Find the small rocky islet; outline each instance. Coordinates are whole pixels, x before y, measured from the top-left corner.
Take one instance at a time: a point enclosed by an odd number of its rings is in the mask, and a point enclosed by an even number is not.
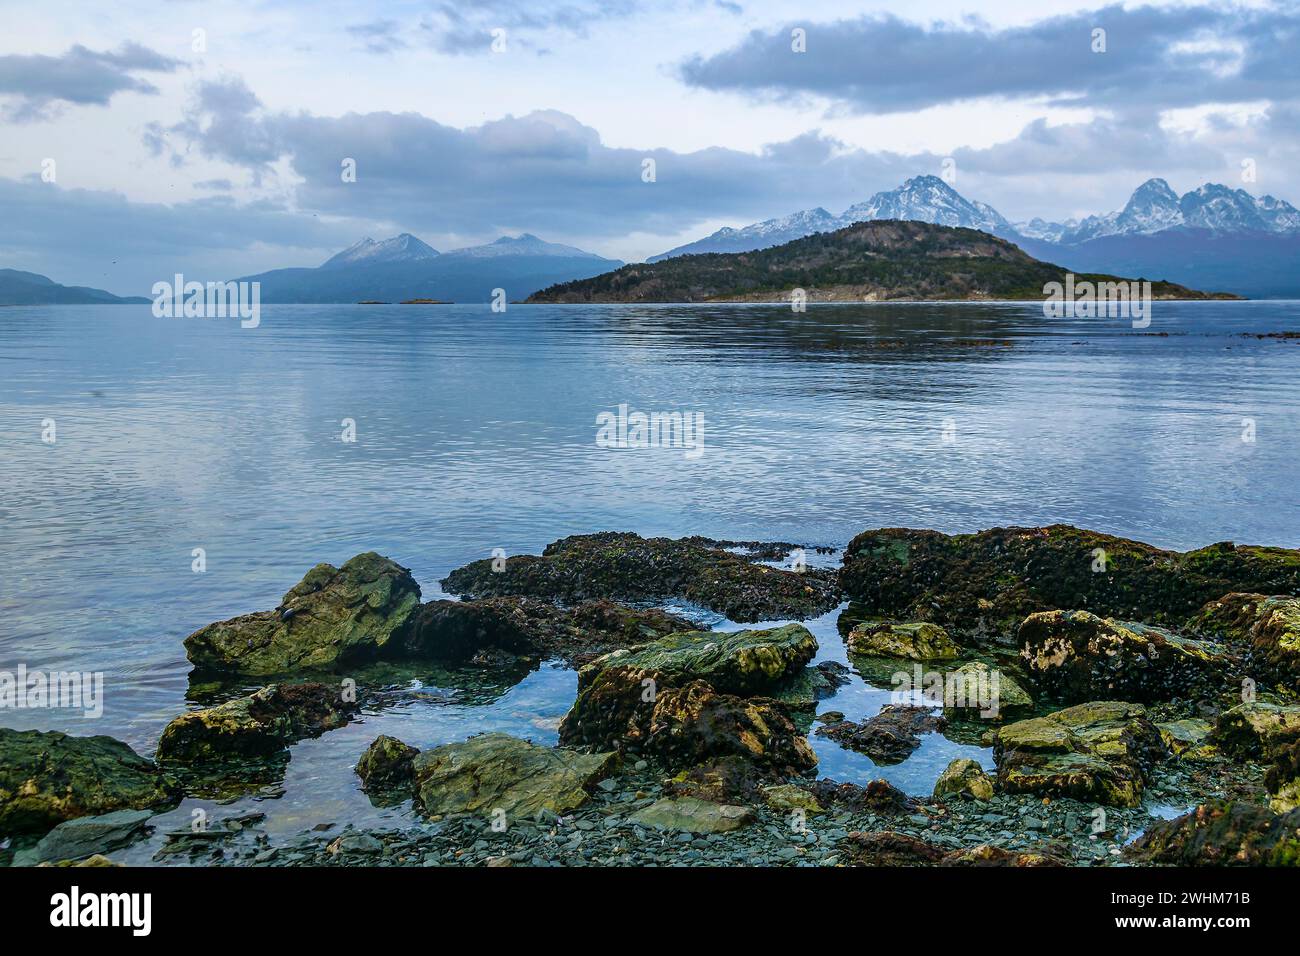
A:
[[[329,821],[272,845],[258,813],[220,816],[202,829],[169,832],[155,860],[240,865],[866,865],[1009,866],[1139,864],[1300,866],[1300,551],[1223,543],[1183,553],[1060,525],[952,535],[909,529],[869,530],[851,540],[838,568],[782,564],[797,545],[605,533],[567,537],[534,555],[475,562],[451,572],[441,585],[462,599],[425,601],[409,570],[374,552],[311,569],[276,608],[207,625],[184,640],[196,707],[167,724],[152,760],[111,738],[0,729],[0,829],[9,863],[103,865],[150,830],[150,818],[192,796],[236,793],[292,759],[293,744],[343,727],[383,702],[383,682],[367,677],[412,661],[435,661],[498,676],[557,660],[577,670],[577,694],[552,747],[494,731],[437,747],[380,734],[359,755],[350,781],[377,803],[410,805],[413,823],[393,829],[341,828]],[[908,760],[931,733],[991,748],[991,768],[969,758],[953,759],[925,796],[909,795],[882,779],[864,785],[818,777],[813,739],[830,741],[885,766]],[[876,712],[845,717],[834,705],[849,669],[824,659],[805,621],[835,611],[852,670],[877,688],[914,672],[926,684]],[[665,607],[704,607],[750,629],[712,631]]]

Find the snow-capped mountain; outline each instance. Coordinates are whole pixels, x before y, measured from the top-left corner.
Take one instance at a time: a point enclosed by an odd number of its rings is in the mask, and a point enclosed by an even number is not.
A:
[[[1221,184],[1206,184],[1179,197],[1164,179],[1152,178],[1137,188],[1122,210],[1099,216],[1090,216],[1077,223],[1046,223],[1038,219],[1013,226],[1019,235],[1070,245],[1107,237],[1151,235],[1175,228],[1207,230],[1215,234],[1287,234],[1300,232],[1300,211],[1288,203],[1268,195],[1256,198],[1242,189],[1233,190]]]
[[[990,232],[1011,230],[1009,222],[986,203],[969,201],[938,176],[923,175],[909,179],[896,189],[877,193],[864,202],[856,203],[837,216],[820,207],[738,228],[725,227],[704,238],[650,258],[651,263],[678,255],[712,252],[739,252],[767,248],[820,232],[834,231],[857,222],[881,219],[916,220],[943,225],[968,227]]]
[[[840,218],[845,226],[854,222],[884,219],[914,220],[943,225],[973,228],[988,232],[1009,226],[1007,220],[987,204],[967,200],[941,178],[933,175],[923,175],[906,180],[903,185],[892,191],[875,193],[868,201],[851,205]]]
[[[394,237],[377,242],[370,237],[366,237],[322,263],[322,268],[351,265],[402,262],[411,262],[430,259],[439,256],[439,252],[409,233],[402,233]]]
[[[573,246],[544,241],[532,234],[524,233],[517,237],[503,236],[487,244],[459,249],[448,252],[444,256],[467,258],[492,258],[506,256],[531,256],[598,259],[603,258]]]

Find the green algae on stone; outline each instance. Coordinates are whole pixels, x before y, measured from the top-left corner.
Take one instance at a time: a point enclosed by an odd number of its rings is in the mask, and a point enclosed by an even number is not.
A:
[[[319,563],[290,591],[275,610],[249,614],[208,625],[184,639],[188,659],[200,669],[263,676],[329,670],[371,660],[390,650],[390,643],[400,639],[408,620],[419,606],[420,590],[407,569],[371,551],[351,557],[341,568]]]
[[[1133,862],[1190,866],[1300,866],[1300,809],[1278,814],[1266,807],[1241,801],[1213,800],[1180,817],[1155,823],[1125,851]]]
[[[999,789],[1008,792],[1070,797],[1084,801],[1130,807],[1139,806],[1148,768],[1165,755],[1164,744],[1142,705],[1124,702],[1106,701],[1081,704],[1043,716],[1020,721],[1001,727],[992,734]]]
[[[564,538],[547,546],[541,556],[523,555],[508,558],[502,571],[494,569],[492,560],[480,560],[453,571],[440,583],[448,593],[475,598],[516,595],[569,604],[595,599],[634,602],[690,601],[740,622],[782,619],[806,619],[830,611],[840,602],[834,573],[812,568],[798,572],[756,563],[752,547],[745,556],[705,538],[643,538],[633,533],[605,532]]]
[[[1282,747],[1300,738],[1300,705],[1280,704],[1257,700],[1240,704],[1217,716],[1209,741],[1220,748],[1225,754],[1236,759],[1257,760],[1271,760]]]
[[[161,763],[198,764],[223,761],[238,757],[257,757],[276,754],[296,740],[312,737],[347,724],[358,709],[357,704],[344,698],[341,685],[305,683],[270,685],[251,694],[208,708],[192,711],[176,718],[167,725],[158,743],[157,758]]]
[[[763,798],[768,806],[777,810],[801,810],[809,814],[824,813],[824,808],[810,792],[803,788],[793,784],[783,784],[764,787],[762,791]]]
[[[891,657],[922,661],[954,659],[959,655],[960,649],[942,626],[927,622],[895,623],[885,622],[865,622],[854,627],[845,640],[850,653],[872,656]]]
[[[691,797],[675,797],[662,799],[632,814],[628,819],[631,824],[663,830],[679,831],[697,834],[714,834],[734,831],[752,822],[754,818],[754,811],[747,807],[718,804]]]
[[[1186,638],[1159,627],[1101,617],[1086,611],[1051,610],[1028,615],[1018,630],[1022,660],[1039,687],[1046,694],[1065,703],[1077,703],[1101,698],[1150,702],[1214,692],[1226,686],[1230,661],[1221,649],[1207,642]]]
[[[967,796],[972,799],[984,801],[992,799],[994,795],[993,782],[978,762],[968,758],[959,758],[952,760],[938,778],[933,789],[933,798],[938,801],[950,796],[957,797]]]
[[[119,810],[159,808],[178,802],[179,792],[176,782],[161,772],[154,762],[137,754],[127,744],[107,736],[76,737],[57,732],[21,731],[0,728],[0,833],[43,832],[64,821],[83,816],[100,815]]]
[[[419,751],[396,738],[386,735],[379,735],[368,747],[356,765],[355,771],[362,780],[363,788],[369,791],[382,791],[411,788],[413,779],[413,762]]]
[[[1155,723],[1162,739],[1172,754],[1183,759],[1211,759],[1217,756],[1217,748],[1207,742],[1213,727],[1208,721],[1198,718],[1187,718],[1179,720]]]
[[[1167,551],[1139,542],[1063,525],[1054,526],[997,528],[973,534],[951,536],[932,531],[893,528],[867,531],[854,538],[845,553],[839,581],[847,597],[860,605],[858,613],[897,619],[931,621],[957,634],[1012,634],[1028,614],[1061,608],[1087,608],[1096,614],[1159,624],[1180,624],[1207,601],[1232,591],[1300,592],[1300,551],[1220,544],[1185,553]]]
[[[413,761],[417,807],[428,816],[461,813],[495,815],[507,824],[512,820],[531,820],[540,813],[563,814],[575,809],[589,800],[588,788],[611,774],[619,762],[616,753],[581,754],[574,751],[541,747],[503,733],[489,733],[420,753]]]

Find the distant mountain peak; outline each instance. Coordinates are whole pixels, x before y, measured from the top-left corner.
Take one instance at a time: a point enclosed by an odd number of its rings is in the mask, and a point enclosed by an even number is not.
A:
[[[487,244],[453,250],[445,255],[461,258],[488,258],[504,256],[520,256],[560,258],[600,259],[602,257],[573,246],[545,241],[530,233],[522,233],[517,236],[504,235]]]
[[[417,261],[435,258],[440,253],[413,235],[405,232],[378,242],[369,237],[365,237],[323,263],[322,268],[354,265]]]

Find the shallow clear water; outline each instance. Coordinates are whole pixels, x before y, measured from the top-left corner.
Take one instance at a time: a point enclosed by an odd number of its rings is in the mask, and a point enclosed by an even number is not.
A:
[[[1157,303],[1146,334],[1117,319],[1048,320],[1031,304],[813,306],[803,315],[775,306],[619,307],[512,306],[502,315],[481,307],[265,307],[257,330],[230,320],[155,320],[147,306],[0,308],[0,667],[105,671],[105,713],[96,721],[65,710],[0,710],[0,725],[114,734],[149,754],[164,724],[185,708],[188,668],[180,641],[207,622],[274,605],[311,565],[374,549],[410,567],[430,599],[448,570],[500,549],[532,553],[565,534],[606,529],[739,539],[778,539],[841,546],[863,528],[900,525],[962,532],[1003,524],[1072,523],[1182,549],[1221,540],[1300,546],[1300,508],[1293,490],[1300,419],[1300,342],[1240,335],[1300,329],[1300,302]],[[574,673],[547,665],[496,696],[454,691],[458,677],[429,671],[424,688],[345,729],[296,746],[267,825],[272,831],[405,811],[372,809],[349,771],[358,753],[381,730],[425,747],[495,727],[549,742],[573,695]],[[694,459],[679,448],[611,449],[596,445],[596,416],[623,403],[643,412],[703,412],[705,453]],[[842,780],[882,775],[922,793],[951,756],[984,753],[932,735],[906,763],[885,769],[814,736],[824,773]],[[823,706],[856,718],[873,713],[889,695],[857,681]],[[832,615],[813,623],[825,658],[844,658]],[[192,548],[206,549],[207,571],[191,572]],[[343,418],[356,420],[357,442],[340,441]],[[55,420],[58,441],[42,443],[42,420]],[[1255,441],[1243,441],[1243,419],[1254,420]]]

